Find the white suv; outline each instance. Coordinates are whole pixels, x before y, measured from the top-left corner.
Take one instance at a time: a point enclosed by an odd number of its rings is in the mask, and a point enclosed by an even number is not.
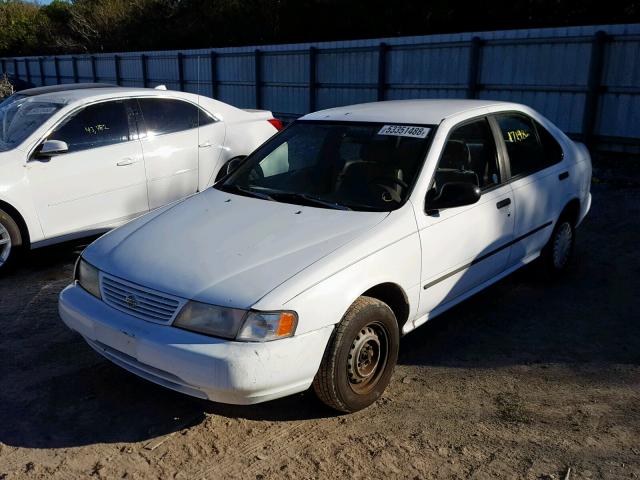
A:
[[[37,247],[108,230],[144,213],[202,190],[212,185],[227,162],[247,155],[275,133],[280,126],[269,111],[245,111],[203,96],[166,90],[111,87],[58,89],[34,89],[32,94],[22,92],[0,104],[0,267],[7,263],[17,246]]]

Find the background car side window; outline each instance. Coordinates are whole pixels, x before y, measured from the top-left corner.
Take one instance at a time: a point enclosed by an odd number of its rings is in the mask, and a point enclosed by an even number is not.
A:
[[[64,141],[68,144],[69,152],[74,152],[111,145],[128,141],[130,140],[130,132],[126,104],[122,101],[112,101],[89,106],[74,114],[65,122],[54,130],[48,139]]]
[[[486,117],[465,124],[454,129],[447,140],[434,177],[435,188],[440,189],[444,183],[453,182],[471,182],[484,190],[500,184],[500,176],[496,146],[490,126]]]
[[[540,126],[537,130],[535,123],[531,118],[518,114],[504,114],[496,117],[500,129],[506,146],[510,164],[511,176],[515,177],[533,173],[548,167],[562,160],[562,150],[550,133],[545,130]]]
[[[156,99],[148,98],[138,100],[143,118],[146,125],[147,135],[154,136],[190,130],[216,121],[210,116],[191,103],[178,100],[168,99]]]

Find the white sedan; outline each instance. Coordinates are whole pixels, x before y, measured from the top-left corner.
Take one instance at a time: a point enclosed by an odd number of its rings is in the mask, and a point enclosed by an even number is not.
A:
[[[397,361],[399,337],[536,258],[552,273],[567,268],[576,229],[590,208],[591,159],[584,145],[575,143],[541,115],[522,105],[485,101],[425,100],[374,103],[327,110],[306,115],[266,143],[213,188],[172,206],[147,215],[103,236],[84,251],[76,267],[75,281],[60,294],[59,311],[64,323],[83,336],[90,346],[115,363],[151,381],[194,396],[221,402],[248,404],[281,397],[313,387],[318,396],[331,407],[348,413],[368,406],[384,392]]]
[[[149,211],[205,189],[212,185],[227,162],[243,158],[275,133],[282,126],[268,111],[245,111],[203,96],[166,90],[111,87],[103,84],[73,85],[23,90],[0,104],[0,268],[7,263],[18,247],[38,247],[108,230]]]

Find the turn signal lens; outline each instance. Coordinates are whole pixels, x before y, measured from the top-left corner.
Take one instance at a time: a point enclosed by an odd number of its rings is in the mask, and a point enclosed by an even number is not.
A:
[[[235,340],[248,341],[265,342],[293,336],[297,325],[298,318],[296,313],[291,311],[273,312],[262,312],[250,311],[246,318],[244,324]]]

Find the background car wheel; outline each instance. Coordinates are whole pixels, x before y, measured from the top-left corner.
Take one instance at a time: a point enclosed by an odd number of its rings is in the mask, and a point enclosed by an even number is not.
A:
[[[313,388],[320,400],[334,409],[345,412],[353,412],[369,406],[381,396],[390,381],[397,360],[399,345],[399,331],[396,317],[387,304],[371,297],[360,297],[351,306],[337,326],[326,350],[319,370],[313,382]]]
[[[566,217],[561,217],[556,224],[550,238],[541,255],[541,263],[547,274],[552,275],[557,275],[562,273],[567,269],[573,252],[575,239],[575,229],[571,221]]]
[[[4,270],[16,256],[17,249],[22,245],[22,239],[19,227],[9,214],[0,209],[0,271]]]

